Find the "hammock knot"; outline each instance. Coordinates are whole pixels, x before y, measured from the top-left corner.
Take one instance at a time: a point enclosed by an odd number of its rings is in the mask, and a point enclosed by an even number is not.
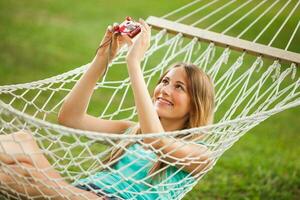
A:
[[[178,45],[180,48],[181,49],[182,49],[184,38],[182,33],[178,33]]]
[[[195,50],[193,51],[193,55],[196,55],[200,52],[201,48],[201,43],[199,39],[197,39],[197,46]]]
[[[208,51],[209,51],[207,55],[209,57],[208,61],[209,59],[209,63],[212,62],[213,59],[215,55],[215,44],[212,42],[211,42],[208,47]]]
[[[229,56],[231,52],[229,48],[226,48],[224,52],[223,59],[223,63],[226,64],[228,63],[229,57]]]
[[[56,142],[59,141],[58,137],[54,136],[49,136],[49,138],[50,138],[52,142]]]
[[[293,81],[295,79],[297,70],[296,65],[297,64],[293,63],[291,65],[292,74],[291,77]]]
[[[176,35],[180,38],[183,38],[183,33],[179,32],[181,33],[179,33]]]
[[[244,57],[244,53],[241,55],[240,55],[232,67],[232,69],[230,70],[236,71],[243,63]],[[228,56],[229,58],[229,53]]]
[[[279,62],[277,61],[279,60],[275,60],[273,65],[273,69],[275,69],[275,72],[273,76],[272,77],[273,82],[274,81],[279,78],[281,70],[281,66]]]
[[[195,44],[198,42],[198,38],[196,37],[195,36],[192,40],[192,43]]]
[[[161,35],[165,35],[167,33],[167,29],[162,29],[161,31]]]
[[[259,72],[263,66],[263,60],[261,56],[257,57],[257,58],[254,64],[256,65],[254,66],[258,66],[258,69],[257,67],[256,72]]]

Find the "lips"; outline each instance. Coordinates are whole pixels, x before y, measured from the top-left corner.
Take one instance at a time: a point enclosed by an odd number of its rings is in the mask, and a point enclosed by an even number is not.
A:
[[[157,100],[158,101],[165,104],[172,106],[175,105],[170,101],[161,97],[158,97]]]

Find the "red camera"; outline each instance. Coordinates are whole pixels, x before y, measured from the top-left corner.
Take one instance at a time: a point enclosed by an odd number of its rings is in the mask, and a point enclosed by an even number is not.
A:
[[[141,29],[140,24],[134,21],[133,21],[131,17],[126,17],[126,20],[119,25],[115,27],[114,26],[114,31],[122,34],[126,34],[131,38],[135,37],[139,32],[140,34]]]

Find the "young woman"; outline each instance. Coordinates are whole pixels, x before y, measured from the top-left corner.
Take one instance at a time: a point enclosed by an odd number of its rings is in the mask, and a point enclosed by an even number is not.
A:
[[[206,125],[211,123],[213,119],[214,101],[214,90],[213,85],[209,77],[195,65],[183,63],[174,64],[160,79],[151,98],[146,87],[140,65],[146,51],[150,44],[151,28],[141,19],[141,32],[133,42],[128,36],[115,33],[110,25],[107,30],[95,57],[90,66],[68,95],[61,108],[58,118],[60,124],[74,128],[92,131],[111,133],[122,133],[130,131],[137,134],[156,133],[179,130]],[[16,192],[25,196],[37,196],[42,195],[52,197],[56,199],[125,199],[129,198],[144,199],[168,198],[174,196],[176,192],[161,196],[160,189],[136,182],[129,179],[108,190],[104,184],[113,184],[121,175],[104,170],[89,177],[72,184],[67,183],[51,166],[40,150],[30,133],[23,131],[0,137],[1,148],[0,161],[6,167],[1,167],[0,176],[1,185],[11,188],[11,192]],[[114,149],[106,162],[115,164],[110,165],[117,170],[123,167],[128,166],[123,172],[125,176],[129,176],[131,171],[136,171],[139,167],[144,166],[135,177],[138,180],[144,180],[147,175],[156,173],[170,163],[175,165],[166,168],[166,175],[173,175],[170,180],[174,183],[190,175],[195,176],[205,169],[209,163],[209,152],[205,146],[194,142],[190,143],[183,142],[182,138],[146,138],[139,144],[128,143],[124,145],[143,155],[148,155],[157,161],[153,163],[146,159],[140,159],[126,153],[120,148]],[[107,65],[115,56],[120,48],[126,44],[130,47],[126,59],[137,111],[139,123],[120,120],[106,120],[88,115],[86,111],[95,86],[98,80],[105,73]],[[136,164],[129,165],[124,157],[137,160]],[[102,176],[106,178],[102,182],[94,180]],[[102,192],[112,194],[112,197],[105,196]],[[194,137],[184,136],[189,140],[194,140]],[[131,192],[140,192],[140,194],[133,196]],[[22,153],[24,148],[28,154]],[[31,185],[27,184],[29,179]]]

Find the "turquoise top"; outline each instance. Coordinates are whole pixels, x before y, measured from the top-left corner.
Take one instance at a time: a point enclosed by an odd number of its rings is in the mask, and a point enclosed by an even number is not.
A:
[[[103,170],[93,175],[83,179],[78,180],[76,184],[92,183],[100,188],[107,194],[111,194],[114,196],[125,199],[149,200],[162,199],[176,199],[181,197],[185,193],[184,191],[191,187],[195,179],[186,172],[179,169],[173,166],[170,166],[166,169],[164,178],[159,181],[153,181],[157,179],[148,176],[149,171],[157,159],[156,155],[153,151],[144,149],[141,145],[136,143],[128,147],[126,152],[116,164],[112,165],[112,170]]]

